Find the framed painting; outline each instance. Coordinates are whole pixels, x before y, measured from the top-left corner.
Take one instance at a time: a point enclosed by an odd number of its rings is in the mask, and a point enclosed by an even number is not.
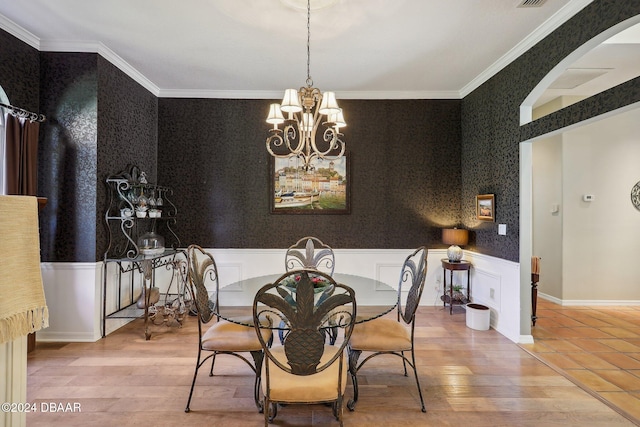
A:
[[[494,194],[487,194],[483,195],[476,195],[476,214],[478,220],[489,221],[495,221],[495,198]]]
[[[341,158],[334,160],[324,160],[314,159],[311,163],[311,168],[307,171],[303,170],[303,161],[297,157],[285,158],[270,157],[270,206],[272,214],[350,214],[350,167],[349,156],[346,152]]]

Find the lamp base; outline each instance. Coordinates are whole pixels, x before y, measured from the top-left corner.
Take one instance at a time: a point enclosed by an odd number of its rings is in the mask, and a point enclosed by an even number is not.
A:
[[[447,256],[449,260],[449,262],[458,262],[462,259],[463,253],[462,249],[459,246],[455,245],[451,245],[447,250]]]

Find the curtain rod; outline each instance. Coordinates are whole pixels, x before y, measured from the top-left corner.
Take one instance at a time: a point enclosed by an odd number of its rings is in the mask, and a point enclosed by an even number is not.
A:
[[[11,105],[0,103],[0,107],[8,108],[10,114],[16,117],[28,119],[33,122],[35,121],[40,122],[44,122],[46,119],[45,115],[36,113],[20,108]]]

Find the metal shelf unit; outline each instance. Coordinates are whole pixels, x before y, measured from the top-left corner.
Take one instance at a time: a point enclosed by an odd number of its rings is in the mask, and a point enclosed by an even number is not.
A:
[[[104,255],[102,300],[102,337],[106,336],[106,319],[144,317],[145,339],[150,339],[149,322],[170,324],[175,320],[180,324],[187,311],[186,278],[186,252],[180,249],[180,240],[173,229],[177,219],[177,209],[171,201],[173,193],[171,188],[147,182],[143,172],[135,165],[129,165],[127,169],[106,179],[108,202],[104,217],[108,235],[108,245]],[[139,236],[152,231],[157,233],[165,239],[165,248],[163,253],[146,254],[138,246]],[[151,289],[155,288],[156,280],[156,269],[164,268],[169,272],[170,278],[167,290],[157,303],[151,303]],[[158,217],[151,217],[146,211],[144,217],[137,217],[136,214],[141,196],[145,199],[144,203],[160,212]],[[135,276],[139,274],[141,279],[141,296],[144,309],[137,306],[138,301],[134,298],[136,283]],[[116,300],[108,304],[108,298],[114,294]],[[115,280],[110,280],[109,272],[115,273]],[[174,280],[177,285],[172,294]],[[125,275],[129,276],[129,280],[122,280]]]

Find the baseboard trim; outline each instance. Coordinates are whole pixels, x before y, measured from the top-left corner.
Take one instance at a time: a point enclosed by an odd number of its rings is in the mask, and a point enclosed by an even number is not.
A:
[[[538,296],[539,298],[564,306],[640,306],[640,300],[563,300],[547,294],[539,293]]]

